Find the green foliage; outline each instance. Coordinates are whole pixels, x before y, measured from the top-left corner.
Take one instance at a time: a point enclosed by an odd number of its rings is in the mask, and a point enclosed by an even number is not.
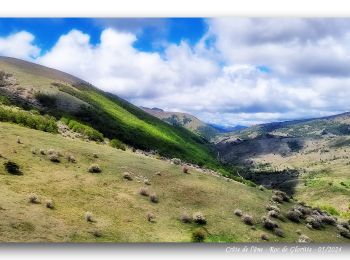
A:
[[[0,106],[0,121],[5,122],[10,122],[18,124],[27,127],[47,132],[56,133],[58,132],[58,129],[55,118],[47,115],[43,116],[41,115],[33,114],[30,112],[22,110],[15,108],[3,106]]]
[[[48,93],[39,92],[36,92],[34,95],[37,100],[44,106],[51,108],[56,106],[57,99],[58,98],[53,95]]]
[[[104,138],[102,133],[89,126],[72,119],[64,118],[62,118],[61,121],[67,125],[71,130],[75,132],[80,133],[86,136],[91,140],[96,141],[103,141]]]
[[[112,139],[110,142],[110,145],[115,148],[120,149],[124,151],[126,150],[126,146],[120,141],[116,139]]]
[[[192,241],[195,242],[204,242],[205,238],[206,240],[206,235],[205,231],[201,228],[197,229],[192,233]]]
[[[7,105],[7,106],[11,104],[10,99],[9,101],[8,97],[0,95],[0,104]]]

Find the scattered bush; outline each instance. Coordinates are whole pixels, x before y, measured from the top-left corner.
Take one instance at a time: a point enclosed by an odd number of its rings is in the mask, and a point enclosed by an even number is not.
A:
[[[98,230],[94,230],[92,233],[93,236],[99,238],[97,237],[102,237],[102,232]]]
[[[28,197],[29,202],[35,204],[41,203],[40,202],[38,197],[35,193],[31,193]]]
[[[337,228],[341,236],[346,237],[344,238],[349,238],[350,240],[350,231],[341,225],[338,225]]]
[[[89,172],[92,173],[98,173],[102,172],[102,171],[99,165],[97,164],[92,164],[88,169]]]
[[[201,212],[197,212],[195,213],[194,213],[192,218],[194,222],[200,225],[205,225],[207,222],[205,217]]]
[[[243,214],[241,210],[239,209],[235,209],[234,211],[234,215],[241,217]]]
[[[46,207],[50,209],[54,209],[54,202],[51,200],[47,200],[46,203]]]
[[[191,223],[192,221],[192,217],[188,214],[187,213],[183,213],[180,217],[181,222],[186,223]]]
[[[48,159],[52,162],[59,163],[60,161],[59,155],[56,153],[52,153],[48,155]]]
[[[72,131],[79,133],[85,136],[89,139],[93,141],[100,141],[100,142],[104,140],[104,138],[103,134],[93,128],[89,126],[72,119],[62,118],[61,121],[67,125]]]
[[[34,114],[30,112],[12,108],[0,107],[0,121],[5,122],[11,122],[17,124],[34,129],[43,131],[47,132],[56,133],[58,132],[58,129],[55,118],[47,115],[43,116]]]
[[[40,149],[39,151],[41,155],[45,155],[46,153],[44,149]]]
[[[177,158],[173,158],[172,160],[171,158],[171,162],[176,165],[180,165],[181,164],[181,160]]]
[[[68,154],[70,155],[67,155],[67,161],[71,163],[76,163],[76,159],[72,154]]]
[[[112,139],[110,142],[110,144],[113,148],[120,149],[124,151],[126,150],[126,148],[125,144],[124,144],[120,141],[116,139]]]
[[[300,211],[296,210],[291,210],[287,212],[286,217],[290,220],[296,223],[299,223],[301,221],[300,217],[301,219],[302,213]]]
[[[278,223],[274,221],[267,217],[263,217],[262,220],[263,227],[269,230],[274,230],[274,229],[279,227]]]
[[[321,229],[323,226],[321,218],[318,216],[314,215],[306,218],[306,223],[310,225],[313,229]]]
[[[149,192],[147,188],[145,187],[141,187],[139,191],[139,194],[143,196],[147,196],[145,197],[149,196]]]
[[[14,175],[22,175],[22,172],[20,170],[20,166],[16,163],[12,161],[8,161],[4,163],[5,168],[8,173]]]
[[[145,185],[151,185],[151,182],[147,179],[145,179],[144,182]]]
[[[192,234],[192,241],[195,242],[203,242],[206,238],[206,234],[203,229],[196,229]]]
[[[261,239],[267,241],[269,241],[269,238],[267,234],[263,233],[262,235],[261,233]]]
[[[260,185],[259,184],[259,188],[258,186],[259,190],[264,191],[265,190],[264,186]]]
[[[184,166],[182,169],[183,173],[184,173],[188,174],[189,172],[189,170],[187,166]]]
[[[324,224],[331,225],[335,226],[337,223],[337,219],[335,217],[329,216],[323,216],[322,219],[322,221]]]
[[[298,243],[309,243],[313,241],[307,236],[302,234],[302,235],[299,236]]]
[[[93,158],[99,158],[98,155],[99,154],[94,153],[93,156]]]
[[[124,172],[123,174],[123,178],[129,181],[132,181],[133,179],[132,175],[128,172]]]
[[[158,196],[154,193],[150,195],[150,201],[154,203],[158,203],[159,201]]]
[[[273,195],[271,199],[276,202],[279,203],[283,203],[283,198],[281,196]]]
[[[271,211],[273,210],[279,212],[280,210],[278,206],[274,205],[267,205],[266,208],[266,210]]]
[[[280,237],[285,237],[285,234],[283,230],[279,228],[275,228],[274,230],[274,234]]]
[[[21,144],[21,140],[19,136],[17,136],[17,143],[20,144]]]
[[[280,216],[279,212],[275,211],[276,210],[272,210],[268,212],[268,216],[274,218],[278,218],[276,219],[280,218]]]
[[[154,214],[150,212],[149,211],[146,215],[147,219],[149,222],[153,222],[155,218]]]
[[[249,225],[253,225],[254,224],[253,217],[250,215],[246,214],[242,216],[242,220],[245,224]]]
[[[91,212],[86,212],[85,215],[85,220],[88,222],[95,222],[93,215]]]
[[[281,197],[283,201],[288,202],[290,201],[290,199],[288,195],[284,192],[282,191],[276,190],[275,192],[274,190],[274,195],[277,196]]]
[[[35,148],[32,148],[31,151],[31,153],[35,155],[37,153]]]

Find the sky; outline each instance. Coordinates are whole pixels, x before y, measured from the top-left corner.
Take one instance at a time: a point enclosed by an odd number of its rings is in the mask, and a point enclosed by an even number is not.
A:
[[[101,18],[57,18],[53,19],[15,18],[1,18],[0,23],[0,55],[19,58],[61,70],[79,77],[93,84],[100,89],[113,93],[139,106],[156,107],[170,111],[189,112],[205,122],[226,126],[247,125],[278,121],[325,116],[350,111],[350,19],[332,18],[191,18],[129,18],[125,19]]]

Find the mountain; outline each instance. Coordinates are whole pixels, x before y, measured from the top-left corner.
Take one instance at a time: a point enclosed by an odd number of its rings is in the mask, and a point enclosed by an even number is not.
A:
[[[216,146],[220,160],[224,163],[242,167],[241,176],[268,187],[282,189],[297,198],[313,205],[325,208],[339,216],[350,218],[350,212],[348,198],[350,198],[350,187],[348,167],[349,163],[350,139],[350,112],[326,117],[264,124],[253,126],[243,130],[226,134],[217,139]]]
[[[213,155],[213,147],[205,140],[182,127],[174,126],[150,115],[119,97],[103,92],[86,82],[62,72],[17,59],[0,58],[0,207],[0,241],[7,242],[189,242],[195,241],[210,242],[259,242],[267,239],[271,242],[297,242],[305,239],[317,242],[348,242],[349,233],[342,214],[337,220],[328,213],[332,208],[317,208],[306,205],[280,191],[267,189],[241,177],[242,172],[235,172],[236,168],[220,164]],[[297,208],[305,212],[297,224],[290,219],[290,211]],[[310,187],[321,184],[310,179],[308,183]],[[340,189],[337,179],[334,183],[335,193]],[[270,208],[277,209],[272,220]],[[344,205],[348,197],[344,196],[339,205]],[[345,177],[347,172],[345,167],[343,173]]]
[[[216,124],[210,124],[210,126],[214,128],[220,132],[221,133],[226,133],[239,131],[245,129],[249,127],[241,125],[229,126],[224,126]]]
[[[187,113],[165,111],[159,108],[153,108],[141,107],[144,111],[170,124],[176,126],[181,126],[203,137],[208,140],[210,140],[221,132],[220,130],[210,125],[203,122],[194,116]]]
[[[53,116],[57,119],[66,118],[74,124],[78,124],[95,129],[104,137],[111,139],[117,139],[126,144],[136,148],[149,151],[154,150],[161,156],[176,157],[198,164],[205,164],[212,167],[218,164],[213,155],[211,145],[202,138],[181,127],[174,127],[152,116],[128,102],[112,94],[101,91],[90,84],[66,73],[28,62],[12,58],[0,57],[0,71],[2,71],[0,92],[2,96],[7,98],[9,102],[27,110],[35,110],[42,114],[47,114]]]

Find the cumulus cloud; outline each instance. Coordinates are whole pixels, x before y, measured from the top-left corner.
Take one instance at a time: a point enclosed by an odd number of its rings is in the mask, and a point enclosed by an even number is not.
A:
[[[349,110],[350,88],[350,20],[346,19],[220,19],[208,19],[209,30],[194,46],[183,41],[178,44],[167,44],[162,53],[141,51],[134,46],[137,41],[138,32],[109,28],[102,30],[99,42],[95,44],[91,43],[90,36],[81,31],[73,30],[61,36],[51,49],[39,56],[40,49],[33,44],[34,36],[25,32],[0,39],[0,53],[31,60],[78,76],[104,90],[118,95],[138,105],[162,108],[166,110],[188,112],[207,122],[228,125],[243,124],[247,125],[275,121],[324,116],[343,112]],[[22,46],[17,51],[14,46]],[[15,40],[17,45],[12,46]]]
[[[0,37],[0,55],[7,56],[9,56],[19,58],[30,60],[36,57],[40,54],[40,50],[33,42],[35,38],[32,34],[25,31],[21,31],[10,35],[6,37]]]

